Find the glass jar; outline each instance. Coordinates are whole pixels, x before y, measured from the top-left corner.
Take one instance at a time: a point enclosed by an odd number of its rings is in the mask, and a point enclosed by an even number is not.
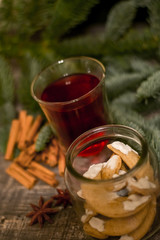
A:
[[[120,125],[105,125],[90,130],[81,135],[72,143],[67,152],[66,157],[65,183],[73,201],[73,205],[78,215],[84,231],[89,236],[99,239],[106,239],[134,240],[147,239],[153,235],[160,227],[160,223],[158,217],[160,213],[159,197],[160,181],[160,174],[158,162],[155,154],[151,150],[142,136],[138,132],[131,128]]]

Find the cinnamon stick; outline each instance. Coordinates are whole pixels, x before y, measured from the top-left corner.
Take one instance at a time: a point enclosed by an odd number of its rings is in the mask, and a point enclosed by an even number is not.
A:
[[[31,163],[28,167],[27,171],[43,181],[52,186],[56,186],[58,183],[58,182],[55,177],[55,173],[44,167],[38,163],[34,162],[31,162]]]
[[[24,186],[29,189],[31,189],[34,185],[36,182],[36,178],[29,173],[21,167],[16,163],[12,163],[6,170],[6,173],[13,177],[15,179]]]
[[[34,158],[34,155],[32,155],[26,154],[28,153],[27,152],[25,150],[21,151],[19,155],[14,159],[14,162],[20,163],[18,164],[21,165],[23,167],[27,167],[31,162]]]
[[[20,123],[18,119],[16,119],[12,120],[10,131],[9,136],[9,137],[7,145],[6,152],[4,158],[7,160],[11,160],[13,155],[15,145],[16,145],[18,135],[19,131]]]
[[[31,127],[27,135],[26,140],[27,144],[31,143],[33,140],[36,134],[42,123],[43,119],[41,115],[38,115],[34,121],[34,122]]]
[[[18,136],[17,142],[18,144],[21,138],[21,135],[25,126],[25,122],[26,120],[27,114],[26,110],[21,110],[19,113],[20,128],[20,130]]]
[[[26,119],[23,121],[25,121],[25,125],[23,129],[22,128],[22,132],[20,140],[18,146],[19,149],[24,149],[26,146],[26,141],[27,135],[33,121],[33,116],[29,115],[27,115]]]
[[[35,143],[31,144],[33,145],[28,146],[25,150],[28,155],[35,155],[36,154]]]
[[[56,166],[58,162],[57,157],[57,155],[51,152],[48,152],[47,157],[46,155],[45,163],[49,165],[51,167],[55,167]]]
[[[64,153],[60,150],[59,152],[58,167],[59,174],[60,176],[64,176],[65,166],[65,157]]]

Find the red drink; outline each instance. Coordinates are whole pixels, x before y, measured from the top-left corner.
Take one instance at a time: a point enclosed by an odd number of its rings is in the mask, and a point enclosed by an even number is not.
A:
[[[56,81],[51,82],[44,90],[41,95],[41,100],[47,102],[54,103],[54,105],[50,104],[43,106],[42,104],[41,106],[47,117],[57,131],[61,141],[65,147],[68,147],[72,141],[84,132],[94,127],[106,124],[108,120],[108,116],[106,116],[105,104],[102,87],[100,80],[95,76],[87,73],[85,74],[75,74],[60,78]]]

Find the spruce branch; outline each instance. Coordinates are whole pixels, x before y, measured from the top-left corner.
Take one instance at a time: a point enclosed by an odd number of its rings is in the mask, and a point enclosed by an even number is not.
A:
[[[105,42],[104,40],[103,49],[103,55],[112,55],[112,56],[124,54],[129,55],[129,54],[133,55],[133,53],[137,56],[139,56],[148,59],[146,58],[151,58],[153,57],[154,59],[158,58],[158,53],[160,38],[157,34],[154,34],[151,32],[149,27],[144,27],[143,29],[139,29],[131,28],[129,32],[125,34],[123,38],[122,38],[117,41],[109,41],[108,38]]]
[[[102,55],[103,49],[103,43],[104,39],[102,34],[100,34],[97,36],[89,35],[89,34],[85,36],[72,37],[74,38],[66,39],[64,40],[59,43],[55,44],[56,53],[64,57],[77,56],[85,55],[88,56],[98,57],[98,55]]]
[[[40,32],[45,30],[46,26],[49,24],[48,21],[52,16],[53,8],[55,0],[51,1],[40,0],[38,1],[32,1],[28,2],[27,0],[20,1],[16,0],[9,0],[5,1],[2,1],[1,4],[0,11],[1,29],[3,33],[10,35],[12,35],[12,37],[17,35],[20,39],[23,37],[23,41],[29,40],[32,37],[38,32],[41,36]]]
[[[130,59],[129,59],[132,71],[139,72],[149,72],[147,73],[151,74],[155,71],[159,69],[160,69],[160,65],[157,62],[153,61],[153,63],[150,59],[150,62],[148,59],[148,61],[145,59],[140,58],[136,56],[137,57],[130,57]]]
[[[45,125],[41,128],[39,133],[38,136],[37,141],[36,139],[36,144],[35,148],[37,152],[39,152],[43,150],[44,150],[44,149],[49,141],[50,141],[51,137],[53,137],[54,133],[50,125],[48,124],[46,125]]]
[[[149,21],[151,29],[151,31],[154,31],[152,32],[160,36],[160,13],[159,15],[160,11],[160,1],[158,0],[153,0],[155,1],[150,1],[148,4],[149,17]]]
[[[0,152],[4,154],[5,154],[7,142],[8,141],[8,137],[10,128],[10,122],[9,124],[5,124],[5,128],[3,124],[3,126],[0,126],[0,137],[1,135],[0,140]]]
[[[159,163],[159,167],[160,165],[160,143],[159,145],[160,137],[160,130],[154,126],[150,125],[152,126],[148,126],[148,125],[147,123],[148,129],[146,129],[146,135],[151,148],[152,148],[157,156],[157,159]]]
[[[118,105],[125,107],[126,108],[128,108],[135,109],[136,107],[138,102],[137,101],[136,95],[135,92],[127,91],[125,92],[119,96],[114,99],[113,98],[112,104],[119,106]]]
[[[160,113],[158,113],[155,115],[150,117],[148,120],[151,125],[154,126],[160,130]]]
[[[131,72],[130,58],[132,57],[125,55],[122,56],[118,55],[113,56],[111,55],[109,56],[105,56],[101,58],[101,60],[106,67],[106,73],[107,77],[113,76],[117,74],[123,74],[121,73]]]
[[[15,90],[14,81],[10,66],[4,58],[0,56],[0,105],[6,102],[7,101],[13,102],[14,100],[14,92]]]
[[[20,76],[19,82],[18,97],[19,102],[28,110],[34,113],[35,111],[40,112],[40,108],[38,104],[33,98],[31,95],[31,91],[30,90],[31,84],[36,75],[43,69],[45,65],[45,60],[44,62],[32,57],[33,56],[27,55],[22,59],[21,70],[21,78]]]
[[[56,0],[54,6],[54,8],[52,14],[52,19],[50,20],[50,24],[48,24],[48,28],[47,30],[49,35],[53,38],[58,38],[63,35],[68,31],[75,26],[76,26],[85,20],[86,20],[89,13],[92,7],[96,5],[98,2],[98,0],[87,0],[89,1],[83,0],[77,0],[73,2],[72,1],[60,0]]]
[[[99,33],[98,35],[94,36],[90,34],[83,36],[74,37],[67,39],[67,38],[60,42],[56,42],[51,39],[50,42],[50,46],[54,47],[56,54],[64,57],[85,55],[92,56],[98,58],[104,58],[109,57],[116,58],[121,57],[122,60],[122,54],[129,55],[133,56],[133,53],[141,58],[148,58],[152,57],[157,58],[160,38],[152,34],[149,28],[144,28],[140,30],[138,29],[133,29],[128,32],[124,37],[117,41],[113,41],[105,38],[103,33]]]
[[[144,100],[145,98],[145,100],[149,98],[156,98],[160,96],[160,70],[157,71],[150,76],[149,76],[147,80],[142,83],[137,90],[137,98],[140,100]]]
[[[106,80],[106,86],[107,92],[109,99],[112,99],[123,93],[127,90],[128,91],[133,90],[131,91],[136,90],[139,85],[146,77],[147,74],[148,76],[148,73],[121,73],[123,74],[118,74],[111,77],[107,79]]]
[[[128,126],[133,128],[139,132],[140,133],[145,137],[145,133],[143,129],[144,119],[139,115],[135,112],[133,111],[129,113],[128,112],[128,108],[122,107],[119,105],[113,103],[111,106],[111,113],[113,118],[113,122],[117,124],[120,124]]]
[[[111,11],[109,13],[106,24],[105,31],[106,38],[110,39],[115,40],[119,39],[128,29],[131,25],[136,14],[136,9],[137,11],[136,5],[134,1],[123,1],[116,4],[116,5],[112,7]]]
[[[0,121],[0,126],[3,126],[7,124],[11,124],[9,123],[13,120],[12,119],[16,117],[16,110],[14,105],[10,102],[6,102],[2,105],[0,105],[0,110],[1,114]]]
[[[149,115],[154,113],[152,112],[155,112],[159,110],[160,102],[160,98],[154,99],[148,99],[150,100],[146,102],[142,102],[138,101],[136,92],[127,91],[117,97],[113,99],[112,104],[119,106],[122,106],[126,108],[131,109],[135,111],[144,115],[144,116],[148,116]]]
[[[158,158],[160,165],[160,143],[159,145],[160,137],[160,130],[146,121],[148,120],[146,119],[136,112],[134,111],[124,107],[120,107],[114,104],[112,104],[112,108],[111,106],[113,118],[116,123],[123,124],[134,128],[144,136],[149,145],[155,152]]]
[[[148,7],[148,3],[149,5],[152,0],[144,0],[138,1],[140,0],[134,0],[137,6],[140,7]]]

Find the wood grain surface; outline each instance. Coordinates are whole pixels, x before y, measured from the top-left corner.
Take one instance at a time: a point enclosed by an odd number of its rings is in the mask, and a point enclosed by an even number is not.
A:
[[[45,200],[47,200],[56,193],[56,189],[49,186],[43,182],[39,181],[32,190],[28,190],[22,186],[17,182],[5,173],[5,169],[9,166],[10,162],[4,160],[1,154],[0,157],[0,240],[90,240],[91,238],[85,235],[79,223],[79,221],[72,207],[68,207],[67,209],[61,211],[53,217],[53,224],[45,223],[41,230],[38,224],[31,226],[29,224],[30,219],[24,216],[31,211],[30,203],[34,203],[37,204],[40,196],[43,196]],[[63,179],[57,175],[57,177],[60,183],[58,187],[64,188],[65,187]],[[160,240],[160,231],[150,238],[153,240]]]

